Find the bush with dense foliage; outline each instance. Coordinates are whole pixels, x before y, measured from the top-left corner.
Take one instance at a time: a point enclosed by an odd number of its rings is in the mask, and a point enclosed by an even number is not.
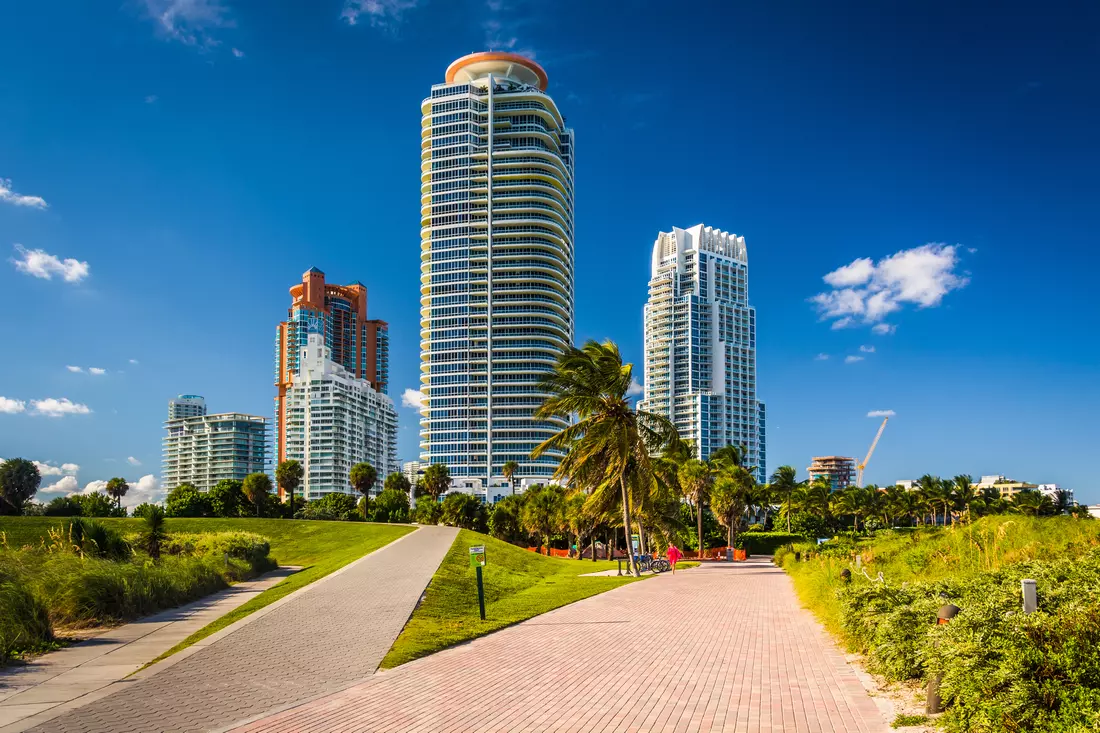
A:
[[[520,546],[526,547],[529,539],[529,534],[523,525],[522,516],[524,501],[524,494],[509,495],[494,504],[489,514],[488,526],[490,534],[496,538]]]
[[[789,534],[785,532],[774,532],[754,531],[750,530],[739,534],[734,545],[739,549],[746,549],[750,555],[768,555],[772,554],[781,547],[793,543],[804,542],[806,538],[796,534]]]
[[[934,672],[942,675],[941,694],[948,708],[940,725],[950,732],[1027,733],[1100,730],[1100,523],[1068,517],[1037,518],[999,516],[952,528],[881,532],[874,540],[847,539],[822,545],[802,544],[779,549],[774,559],[790,572],[802,599],[856,651],[863,653],[871,670],[891,680],[921,679]],[[1037,580],[1038,612],[1022,614],[1020,581],[1025,577]],[[960,607],[960,613],[946,625],[936,625],[937,609],[948,602]],[[839,574],[846,568],[852,572],[851,582],[844,582]]]
[[[434,525],[440,523],[442,516],[442,507],[440,503],[426,495],[418,499],[414,511],[414,520],[417,524],[426,525]]]
[[[410,509],[408,493],[397,489],[387,488],[378,495],[373,502],[373,509],[371,513],[371,520],[377,522],[408,522]],[[391,474],[391,478],[399,474]],[[387,484],[391,483],[387,478]]]
[[[470,530],[482,532],[487,529],[487,510],[484,504],[479,498],[472,495],[460,492],[452,492],[446,496],[442,504],[441,518],[444,524]]]
[[[316,520],[362,521],[362,516],[357,506],[356,498],[352,495],[339,492],[332,492],[317,499],[304,504],[296,513],[297,518]]]
[[[166,499],[166,513],[168,517],[203,517],[212,515],[207,496],[198,490],[192,483],[182,483],[168,493]]]

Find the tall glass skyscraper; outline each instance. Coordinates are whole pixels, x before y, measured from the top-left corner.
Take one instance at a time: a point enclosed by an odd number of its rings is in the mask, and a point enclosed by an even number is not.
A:
[[[747,449],[746,465],[757,467],[757,481],[766,482],[765,407],[756,394],[756,333],[755,310],[748,303],[748,264],[744,238],[700,224],[688,229],[677,228],[659,234],[653,248],[648,301],[644,308],[645,394],[638,408],[668,416],[684,439],[692,441],[699,458],[707,459],[713,451],[730,444]]]
[[[422,104],[421,381],[425,401],[421,413],[421,461],[448,465],[456,488],[482,494],[492,501],[509,486],[501,471],[507,461],[518,462],[521,485],[548,480],[560,459],[556,454],[531,460],[530,450],[566,425],[562,421],[534,421],[533,414],[545,397],[538,383],[574,337],[574,135],[547,92],[547,73],[534,61],[512,53],[477,53],[456,60]]]

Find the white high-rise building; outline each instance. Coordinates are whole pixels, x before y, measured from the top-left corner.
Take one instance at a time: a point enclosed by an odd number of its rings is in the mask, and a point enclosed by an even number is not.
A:
[[[179,418],[201,416],[207,414],[207,409],[204,398],[198,395],[180,395],[176,398],[169,400],[168,413],[168,419],[171,420]]]
[[[251,473],[265,472],[268,453],[268,423],[265,417],[238,413],[206,414],[204,404],[202,414],[169,418],[164,425],[167,433],[163,439],[161,481],[169,491],[182,483],[188,483],[205,492],[223,480],[242,480]]]
[[[510,489],[501,469],[508,460],[518,462],[521,486],[549,480],[561,458],[553,453],[531,460],[532,449],[567,425],[563,420],[535,421],[532,415],[546,396],[538,383],[574,339],[574,136],[552,98],[546,94],[547,75],[536,62],[513,53],[476,53],[455,61],[422,104],[421,383],[425,399],[421,412],[421,462],[446,464],[454,478],[453,488],[491,498]]]
[[[386,476],[401,469],[397,459],[397,414],[392,401],[386,394],[376,391],[369,381],[352,376],[342,365],[333,361],[321,333],[309,333],[306,344],[299,349],[298,372],[293,376],[286,393],[286,460],[298,460],[303,468],[302,492],[309,501],[333,492],[354,493],[348,475],[355,463],[366,462],[375,468],[378,477],[371,494],[380,493]]]
[[[748,303],[748,265],[744,238],[700,224],[687,229],[676,228],[659,234],[653,247],[648,301],[644,308],[645,390],[639,408],[669,417],[683,438],[691,441],[701,459],[707,459],[715,450],[730,444],[747,449],[746,465],[757,467],[757,481],[764,482],[767,477],[764,431],[765,410],[756,393],[756,355],[755,310]]]

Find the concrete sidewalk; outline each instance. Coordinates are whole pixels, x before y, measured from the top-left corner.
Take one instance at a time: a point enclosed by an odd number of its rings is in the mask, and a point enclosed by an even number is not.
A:
[[[240,727],[250,733],[305,733],[311,731],[433,732],[456,731],[530,731],[564,733],[631,731],[783,733],[884,733],[890,729],[852,667],[817,622],[799,604],[786,573],[757,558],[733,564],[709,563],[674,576],[668,573],[574,603],[487,636],[378,674],[355,686]]]
[[[338,690],[373,673],[403,627],[458,532],[455,528],[430,526],[420,528],[234,624],[146,671],[156,673],[133,682],[120,683],[121,690],[41,725],[32,730],[115,733],[121,731],[200,731],[221,729],[264,713]]]
[[[255,579],[240,583],[184,606],[168,610],[110,630],[87,640],[42,656],[24,665],[0,669],[0,733],[11,733],[45,721],[86,704],[108,693],[109,686],[135,672],[198,630],[255,597],[296,571],[297,567],[282,567]]]

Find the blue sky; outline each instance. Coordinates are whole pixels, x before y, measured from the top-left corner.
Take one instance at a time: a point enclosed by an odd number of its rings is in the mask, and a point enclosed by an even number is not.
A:
[[[863,455],[878,426],[868,411],[895,410],[865,478],[878,484],[922,474],[992,473],[1073,487],[1082,501],[1100,501],[1095,465],[1100,359],[1093,281],[1100,219],[1100,76],[1100,8],[1092,3],[1008,4],[993,14],[980,3],[632,3],[406,0],[287,2],[216,0],[125,0],[121,3],[8,3],[0,16],[0,276],[8,317],[0,384],[0,457],[22,456],[54,465],[42,485],[74,490],[118,474],[143,484],[135,499],[155,494],[165,402],[179,392],[204,394],[211,410],[271,414],[273,333],[288,304],[287,288],[315,264],[337,283],[359,279],[369,287],[370,313],[391,326],[391,396],[418,386],[419,104],[456,56],[490,47],[530,53],[547,68],[553,93],[577,134],[577,338],[612,338],[639,363],[650,250],[658,230],[701,222],[746,236],[750,262],[750,296],[758,315],[759,394],[768,402],[769,469],[788,462],[803,472],[813,454]],[[416,457],[416,412],[402,406],[401,459]]]

